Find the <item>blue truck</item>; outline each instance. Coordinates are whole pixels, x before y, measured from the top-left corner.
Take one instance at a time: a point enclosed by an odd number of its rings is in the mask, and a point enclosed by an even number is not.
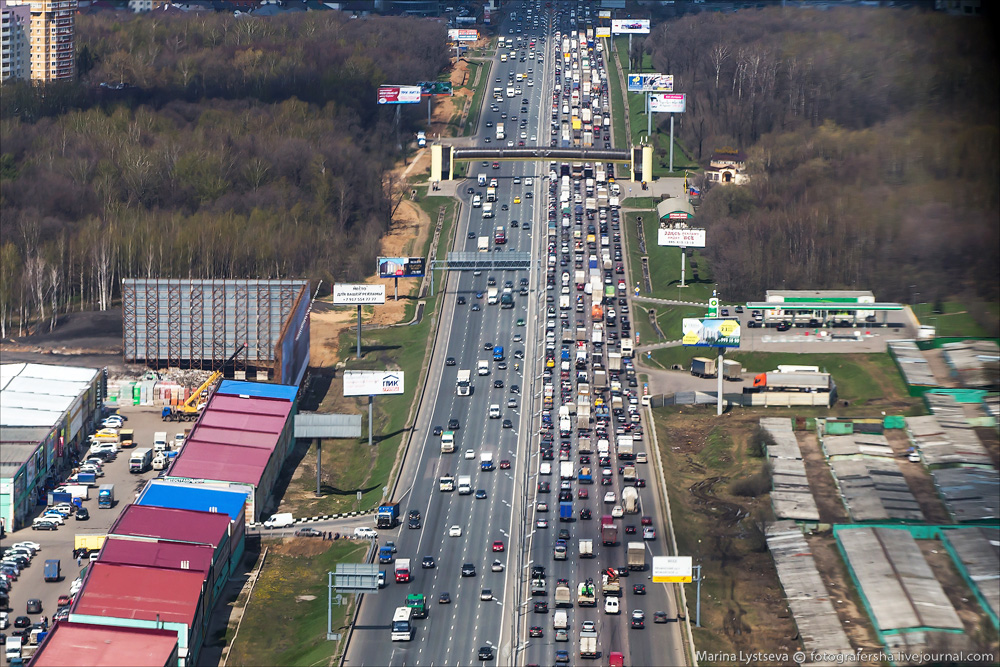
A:
[[[591,484],[593,481],[591,471],[589,467],[583,466],[580,470],[578,474],[578,482],[582,484]]]
[[[68,492],[61,492],[53,491],[48,493],[48,505],[50,506],[62,503],[72,503],[73,499],[72,493]]]
[[[399,504],[382,505],[378,507],[376,517],[376,528],[391,528],[395,526],[399,518]]]
[[[560,513],[559,520],[562,522],[572,521],[573,517],[573,506],[571,501],[560,501],[559,511]]]
[[[61,580],[61,564],[59,559],[47,559],[44,564],[44,581],[49,582],[57,582]]]
[[[80,472],[75,475],[77,484],[93,486],[97,485],[97,478],[96,474],[92,473],[88,473]]]
[[[495,346],[493,349],[493,357],[494,361],[502,361],[504,358],[504,348],[501,346]]]

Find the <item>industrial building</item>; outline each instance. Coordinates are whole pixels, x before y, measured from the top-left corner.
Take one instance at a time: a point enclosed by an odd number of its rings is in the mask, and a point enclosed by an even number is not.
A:
[[[118,667],[125,664],[134,667],[174,667],[179,664],[177,632],[165,629],[118,627],[63,621],[52,625],[47,638],[31,660],[32,667],[63,667],[67,665],[87,665],[93,667]]]
[[[106,373],[101,369],[35,364],[16,363],[0,365],[0,520],[5,528],[18,529],[23,525],[39,499],[53,486],[59,477],[59,471],[82,453],[86,447],[86,439],[100,415],[106,390]]]
[[[241,492],[247,495],[246,522],[256,522],[276,504],[273,494],[274,484],[289,452],[294,447],[293,417],[297,409],[297,387],[224,380],[209,402],[182,449],[168,470],[166,479],[184,483]]]
[[[141,363],[153,368],[182,367],[216,370],[243,345],[247,350],[235,359],[236,378],[295,385],[300,383],[309,362],[309,321],[310,303],[309,282],[304,280],[253,280],[125,279],[122,284],[124,360],[129,363]]]

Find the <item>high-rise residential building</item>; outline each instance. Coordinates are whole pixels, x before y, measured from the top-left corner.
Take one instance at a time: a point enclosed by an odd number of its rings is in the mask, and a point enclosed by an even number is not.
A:
[[[31,57],[30,78],[34,81],[42,83],[63,80],[73,80],[76,74],[75,55],[75,15],[78,5],[77,0],[30,0],[30,49]]]
[[[24,80],[29,77],[30,67],[29,32],[30,18],[30,11],[28,5],[16,5],[8,4],[7,0],[0,0],[0,81],[17,80]]]

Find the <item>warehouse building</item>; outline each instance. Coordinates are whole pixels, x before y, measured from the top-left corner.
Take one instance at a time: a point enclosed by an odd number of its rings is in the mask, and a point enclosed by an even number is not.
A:
[[[179,666],[177,633],[166,629],[136,628],[119,627],[62,621],[52,625],[47,637],[31,660],[32,667],[63,667],[67,665],[87,665],[91,667],[118,667],[125,665],[136,667],[174,667]]]
[[[288,454],[294,446],[293,419],[297,406],[297,387],[225,380],[213,395],[178,456],[170,467],[166,480],[239,492],[247,495],[246,522],[256,522],[278,503],[273,495],[275,483]]]
[[[100,417],[106,389],[106,373],[101,369],[36,364],[17,363],[0,365],[0,521],[5,529],[17,529],[23,526],[39,500],[56,484],[61,469],[67,466],[85,450],[87,437]]]

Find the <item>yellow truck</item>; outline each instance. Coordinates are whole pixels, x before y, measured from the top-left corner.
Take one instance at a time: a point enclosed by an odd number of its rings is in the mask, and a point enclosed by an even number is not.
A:
[[[119,443],[122,448],[130,448],[135,446],[136,444],[134,440],[134,433],[133,429],[121,429],[119,432]]]
[[[107,537],[107,534],[76,534],[74,542],[74,555],[77,557],[86,557],[95,552],[100,551]]]

